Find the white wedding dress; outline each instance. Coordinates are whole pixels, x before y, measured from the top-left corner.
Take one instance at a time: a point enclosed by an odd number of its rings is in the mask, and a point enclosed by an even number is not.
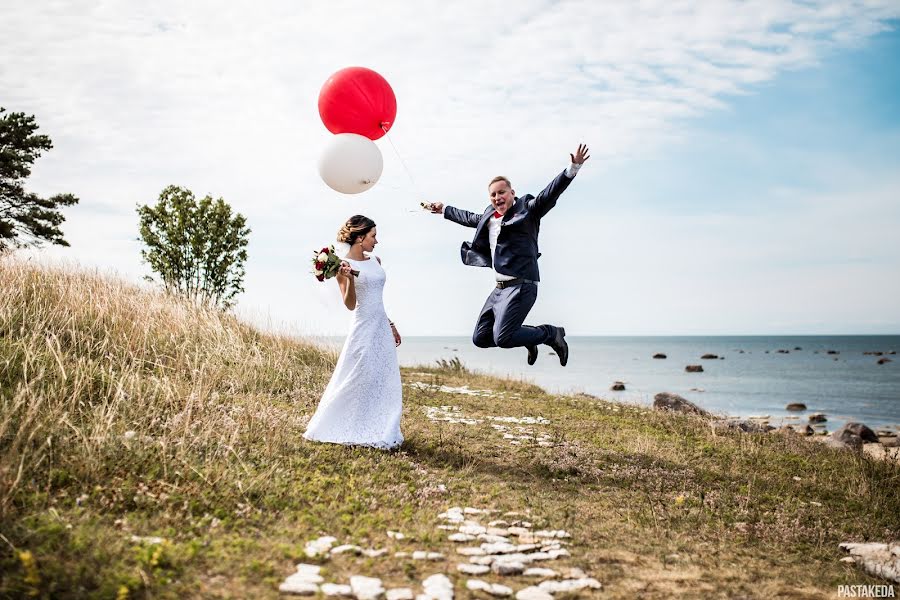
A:
[[[373,256],[365,261],[345,259],[360,274],[355,279],[356,305],[351,326],[330,381],[304,434],[306,440],[375,447],[384,449],[398,447],[404,439],[400,429],[402,406],[402,388],[395,342],[384,307],[382,296],[386,275],[378,261]]]

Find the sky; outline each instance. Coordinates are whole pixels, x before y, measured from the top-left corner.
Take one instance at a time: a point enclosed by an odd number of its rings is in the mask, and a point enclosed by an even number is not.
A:
[[[900,332],[900,8],[896,1],[573,1],[371,3],[350,1],[116,2],[17,3],[4,0],[0,25],[0,106],[34,115],[55,146],[37,162],[27,189],[42,194],[73,192],[82,202],[65,210],[64,232],[71,248],[48,247],[23,253],[36,260],[77,265],[139,282],[151,271],[141,262],[136,205],[155,202],[163,188],[172,184],[224,199],[247,218],[251,230],[245,287],[235,311],[264,328],[305,336],[341,335],[351,322],[333,281],[318,283],[311,273],[310,252],[332,242],[342,223],[353,214],[366,214],[378,223],[378,254],[388,274],[385,307],[403,335],[469,335],[492,284],[492,271],[462,265],[458,246],[474,232],[417,209],[419,201],[439,201],[480,213],[488,204],[487,181],[506,174],[518,194],[536,194],[563,169],[580,141],[590,145],[592,157],[541,225],[540,294],[527,322],[564,325],[569,335],[895,334]],[[331,136],[317,114],[318,91],[332,73],[347,66],[367,66],[383,75],[395,91],[399,110],[389,138],[376,141],[385,161],[380,182],[360,195],[342,195],[325,186],[316,165]]]

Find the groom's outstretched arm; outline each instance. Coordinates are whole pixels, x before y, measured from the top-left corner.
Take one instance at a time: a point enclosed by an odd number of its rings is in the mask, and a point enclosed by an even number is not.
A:
[[[567,188],[585,161],[590,157],[588,148],[585,144],[580,144],[576,152],[570,155],[571,162],[568,168],[557,176],[551,183],[534,198],[528,202],[528,209],[540,218],[544,216],[551,209],[555,206],[559,197]]]
[[[443,214],[444,218],[452,221],[464,226],[476,228],[482,216],[472,212],[450,206],[445,206],[440,202],[431,204],[431,212],[438,214]]]

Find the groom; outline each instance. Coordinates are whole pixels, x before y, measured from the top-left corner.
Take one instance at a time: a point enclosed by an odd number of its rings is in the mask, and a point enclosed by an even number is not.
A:
[[[527,362],[530,366],[536,362],[539,344],[547,344],[556,352],[563,367],[568,363],[568,349],[564,328],[551,325],[527,326],[523,324],[537,297],[538,271],[538,237],[541,219],[555,204],[589,156],[587,145],[580,144],[575,154],[570,154],[571,164],[535,197],[530,195],[517,198],[508,179],[502,176],[494,177],[488,188],[491,205],[481,215],[439,203],[432,203],[429,208],[433,212],[461,225],[476,228],[472,243],[464,242],[461,249],[462,262],[468,266],[494,267],[496,286],[488,297],[480,313],[473,336],[473,343],[480,348],[496,347],[509,348],[525,346],[528,352]]]

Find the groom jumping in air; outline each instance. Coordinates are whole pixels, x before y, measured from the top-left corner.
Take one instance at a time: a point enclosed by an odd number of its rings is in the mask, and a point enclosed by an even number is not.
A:
[[[536,362],[539,344],[547,344],[556,352],[563,367],[568,363],[568,349],[564,328],[551,325],[527,326],[523,324],[537,297],[538,272],[538,237],[541,219],[555,204],[589,156],[587,145],[580,144],[575,154],[570,154],[571,164],[535,197],[530,195],[516,197],[508,178],[501,176],[495,177],[488,186],[491,205],[481,215],[439,203],[426,205],[432,212],[464,226],[475,228],[474,241],[462,243],[461,254],[463,263],[470,266],[493,267],[497,285],[487,299],[480,313],[473,336],[473,343],[480,348],[496,347],[509,348],[525,346],[528,351],[527,361],[530,366]]]

